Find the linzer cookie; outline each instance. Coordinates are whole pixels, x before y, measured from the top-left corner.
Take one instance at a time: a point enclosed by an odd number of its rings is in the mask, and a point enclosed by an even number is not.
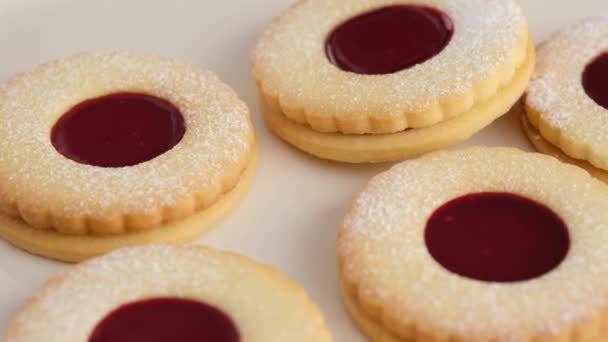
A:
[[[356,323],[374,341],[393,342],[488,341],[596,342],[608,340],[606,321],[608,317],[608,265],[604,262],[608,251],[605,242],[608,236],[608,187],[580,168],[560,162],[553,157],[506,148],[476,148],[439,152],[400,164],[374,178],[354,201],[340,231],[338,244],[339,270],[344,300]]]
[[[154,342],[178,341],[183,342],[327,342],[331,340],[320,311],[310,300],[303,289],[273,269],[237,255],[195,246],[185,247],[150,246],[120,250],[80,265],[50,280],[38,294],[26,302],[8,329],[6,342],[135,342],[139,341]]]
[[[525,106],[526,115],[522,117],[526,133],[539,151],[553,155],[564,161],[576,164],[586,169],[592,174],[603,180],[608,181],[608,107],[608,18],[597,18],[587,20],[569,27],[553,35],[539,47],[538,64],[526,95]]]
[[[193,239],[236,204],[252,178],[256,154],[253,131],[247,107],[231,89],[211,74],[172,59],[153,55],[130,53],[80,54],[46,64],[9,80],[0,94],[0,186],[0,235],[10,242],[31,252],[67,261],[76,261],[122,246],[153,242],[179,242]]]
[[[447,146],[466,139],[510,109],[524,91],[532,72],[535,55],[526,20],[519,5],[513,0],[443,0],[439,1],[339,0],[304,0],[296,3],[275,21],[260,39],[253,53],[253,74],[259,90],[261,108],[271,129],[283,139],[302,150],[322,158],[348,162],[376,162],[401,159]]]

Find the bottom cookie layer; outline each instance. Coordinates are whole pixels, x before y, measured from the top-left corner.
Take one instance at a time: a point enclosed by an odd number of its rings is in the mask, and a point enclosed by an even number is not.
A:
[[[376,322],[370,318],[360,309],[358,304],[355,299],[351,298],[351,296],[345,288],[343,281],[340,278],[340,290],[343,302],[351,317],[363,333],[373,342],[415,342],[415,340],[409,339],[399,339],[386,330]]]
[[[323,133],[317,132],[306,126],[292,122],[282,113],[280,109],[261,96],[259,100],[262,112],[269,126],[279,137],[303,151],[324,159],[353,163],[376,162],[399,160],[446,147],[468,139],[474,134],[490,124],[510,109],[524,92],[532,73],[535,62],[534,46],[531,39],[525,62],[516,72],[511,82],[503,87],[490,100],[475,106],[470,111],[455,118],[427,128],[420,128],[392,134],[364,135],[348,135],[333,133]]]
[[[587,161],[573,158],[567,155],[560,149],[544,138],[543,138],[538,129],[535,128],[530,122],[524,110],[522,109],[521,119],[523,128],[524,131],[530,141],[539,152],[552,156],[564,162],[578,166],[586,170],[593,176],[607,183],[608,183],[608,170],[604,170],[596,167]]]
[[[168,243],[177,244],[191,241],[199,236],[220,220],[234,208],[247,191],[254,178],[257,156],[257,150],[248,167],[243,173],[239,182],[234,189],[222,196],[215,204],[201,212],[179,221],[152,230],[122,235],[102,237],[96,236],[79,236],[65,235],[52,231],[33,228],[21,221],[0,214],[0,237],[17,247],[37,255],[66,262],[79,262],[91,257],[104,254],[112,250],[124,247],[158,243]]]
[[[444,337],[433,338],[429,336],[419,339],[415,337],[403,338],[398,337],[389,331],[375,320],[371,318],[362,310],[357,302],[346,289],[342,279],[340,279],[340,291],[343,302],[352,319],[361,331],[368,337],[371,342],[451,342],[459,342],[470,341],[465,339],[460,339],[456,337],[448,337],[444,335]],[[601,332],[596,336],[581,337],[564,335],[553,338],[548,337],[542,340],[544,342],[576,341],[595,342],[604,342],[608,333],[608,325],[605,325],[601,328]],[[522,340],[522,342],[531,342],[542,341],[535,339],[529,340]],[[415,327],[412,326],[412,334],[416,333]]]

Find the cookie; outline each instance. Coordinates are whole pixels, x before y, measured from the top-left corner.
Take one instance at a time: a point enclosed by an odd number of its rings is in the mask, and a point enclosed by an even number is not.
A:
[[[259,40],[252,57],[253,73],[257,83],[262,111],[273,131],[286,141],[307,152],[323,158],[349,162],[373,162],[400,159],[462,141],[507,111],[522,94],[531,74],[534,61],[534,49],[521,8],[514,1],[424,1],[420,2],[375,0],[358,1],[334,0],[330,1],[306,0],[297,3],[275,21]],[[474,123],[466,130],[458,119]],[[422,143],[415,135],[424,136]]]
[[[608,137],[606,133],[608,125],[608,57],[608,18],[596,18],[586,20],[566,28],[554,34],[539,46],[537,66],[525,98],[526,123],[530,126],[526,131],[539,151],[560,155],[562,160],[574,163],[585,168],[594,175],[604,175],[608,169]],[[606,176],[599,176],[605,180]]]
[[[93,251],[89,255],[106,252],[106,246],[118,246],[124,243],[164,242],[161,236],[170,241],[189,239],[210,226],[216,211],[223,211],[235,205],[253,173],[256,153],[253,130],[248,109],[232,90],[214,75],[170,58],[147,54],[118,52],[81,54],[48,63],[10,79],[0,92],[0,120],[5,123],[0,129],[0,207],[5,224],[0,229],[0,235],[19,246],[39,254],[52,255],[61,259],[80,259],[84,249]],[[174,229],[171,234],[154,231],[165,228]],[[197,228],[184,226],[187,221],[198,224]],[[88,246],[72,244],[81,240]]]
[[[338,244],[339,270],[344,300],[355,321],[373,341],[497,341],[596,342],[608,339],[608,301],[606,279],[608,268],[603,261],[607,252],[604,242],[608,235],[608,187],[579,168],[538,153],[529,153],[510,148],[475,148],[438,152],[397,165],[390,170],[375,177],[354,201],[340,231]]]
[[[325,342],[331,340],[320,311],[308,298],[304,290],[272,268],[238,255],[198,246],[176,247],[155,245],[144,247],[118,250],[108,255],[91,260],[53,278],[33,297],[26,301],[8,329],[6,342],[46,341],[50,342],[161,341],[200,341],[231,342],[246,341]]]

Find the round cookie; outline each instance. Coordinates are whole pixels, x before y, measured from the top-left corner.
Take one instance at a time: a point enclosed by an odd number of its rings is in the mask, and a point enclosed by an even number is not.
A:
[[[607,284],[608,268],[603,261],[607,252],[603,242],[608,236],[608,187],[579,168],[561,163],[552,157],[506,148],[476,148],[437,152],[418,159],[402,163],[375,177],[354,201],[340,231],[338,246],[339,268],[344,300],[355,321],[373,341],[495,341],[598,342],[608,338],[605,322],[608,311]]]
[[[534,62],[534,50],[521,9],[514,1],[400,1],[370,0],[353,2],[342,0],[323,1],[307,0],[297,3],[275,21],[258,42],[253,54],[253,74],[257,82],[262,110],[270,126],[281,138],[307,152],[324,158],[350,162],[370,162],[399,159],[448,145],[465,139],[508,110],[521,94],[531,75],[531,66]],[[423,131],[467,115],[476,117],[470,129],[464,129],[457,123],[428,132]],[[419,143],[410,134],[418,129],[426,142]],[[400,41],[394,40],[395,30],[399,31]],[[364,146],[368,139],[371,148]]]
[[[608,77],[608,18],[594,18],[568,27],[553,35],[538,47],[538,63],[525,98],[526,119],[533,130],[529,135],[538,134],[542,140],[531,140],[541,152],[559,151],[565,161],[580,160],[585,168],[596,175],[605,173],[608,168],[608,137],[605,133],[608,129]]]
[[[247,107],[230,88],[212,74],[172,59],[154,55],[122,53],[81,54],[46,64],[10,79],[0,94],[0,120],[5,123],[0,129],[0,207],[6,215],[23,220],[32,227],[68,234],[113,235],[147,230],[178,221],[211,206],[224,194],[234,188],[254,156],[254,136]]]
[[[179,247],[157,245],[140,248],[124,249],[82,264],[50,280],[42,290],[26,302],[8,329],[7,342],[50,341],[74,342],[135,341],[209,341],[220,342],[257,341],[322,342],[331,340],[319,310],[308,298],[304,290],[272,268],[235,254],[217,251],[199,246]]]

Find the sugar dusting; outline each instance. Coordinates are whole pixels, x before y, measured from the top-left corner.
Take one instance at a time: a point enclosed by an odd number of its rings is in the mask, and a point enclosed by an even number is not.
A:
[[[343,264],[344,277],[358,286],[360,297],[381,301],[387,321],[407,322],[410,318],[426,329],[444,331],[461,338],[513,342],[535,335],[558,334],[587,318],[597,315],[608,305],[606,278],[608,274],[608,267],[604,261],[608,251],[603,241],[608,237],[608,214],[604,209],[608,202],[606,185],[592,178],[579,168],[560,163],[551,157],[504,148],[470,148],[464,150],[434,153],[416,160],[405,162],[374,178],[356,199],[344,222],[338,248]],[[428,217],[445,202],[468,193],[485,191],[507,191],[522,195],[545,204],[558,213],[568,224],[572,240],[571,250],[565,261],[553,271],[532,281],[513,283],[489,283],[462,278],[443,269],[429,254],[424,243],[424,230]]]
[[[296,104],[306,104],[312,112],[332,111],[344,114],[378,110],[390,114],[396,112],[413,112],[426,109],[443,97],[462,93],[495,71],[509,58],[526,23],[520,7],[512,0],[472,0],[466,1],[444,0],[425,0],[416,2],[441,9],[451,17],[455,25],[455,35],[449,45],[436,57],[412,68],[393,74],[377,76],[369,76],[343,72],[327,61],[324,51],[325,36],[339,23],[357,14],[382,6],[412,2],[400,0],[365,0],[361,1],[339,0],[309,0],[299,2],[274,22],[261,38],[253,54],[255,79],[262,80],[266,92]]]
[[[80,342],[87,340],[88,336],[99,321],[117,307],[130,302],[153,297],[168,297],[189,298],[206,302],[227,313],[235,322],[244,340],[290,342],[329,341],[321,315],[300,289],[274,271],[237,255],[220,252],[198,246],[180,247],[159,245],[120,250],[77,266],[50,282],[21,312],[13,323],[11,330],[15,341],[26,342],[45,341]]]
[[[45,210],[70,215],[85,215],[106,212],[148,212],[173,204],[186,194],[205,192],[223,185],[225,169],[239,168],[251,149],[252,129],[247,108],[230,88],[219,81],[215,75],[169,58],[152,55],[129,53],[92,53],[78,55],[41,66],[29,73],[17,75],[9,81],[0,99],[0,119],[3,123],[0,128],[0,197]],[[173,103],[181,110],[186,122],[187,130],[181,142],[168,152],[152,160],[132,167],[118,168],[103,168],[79,164],[64,157],[55,151],[50,141],[50,131],[56,120],[71,107],[86,99],[116,92],[139,92],[161,97]]]
[[[608,51],[608,17],[588,19],[580,23],[572,25],[553,35],[539,47],[537,57],[537,66],[530,84],[526,101],[528,105],[540,113],[540,120],[558,133],[546,138],[556,145],[563,143],[573,146],[587,146],[593,159],[605,159],[605,152],[608,148],[608,111],[594,102],[586,93],[581,82],[584,69],[591,60],[602,53]],[[608,165],[608,160],[600,164],[592,160],[596,166],[601,167]],[[571,155],[576,158],[587,158],[587,155]],[[563,141],[557,141],[557,136]]]

